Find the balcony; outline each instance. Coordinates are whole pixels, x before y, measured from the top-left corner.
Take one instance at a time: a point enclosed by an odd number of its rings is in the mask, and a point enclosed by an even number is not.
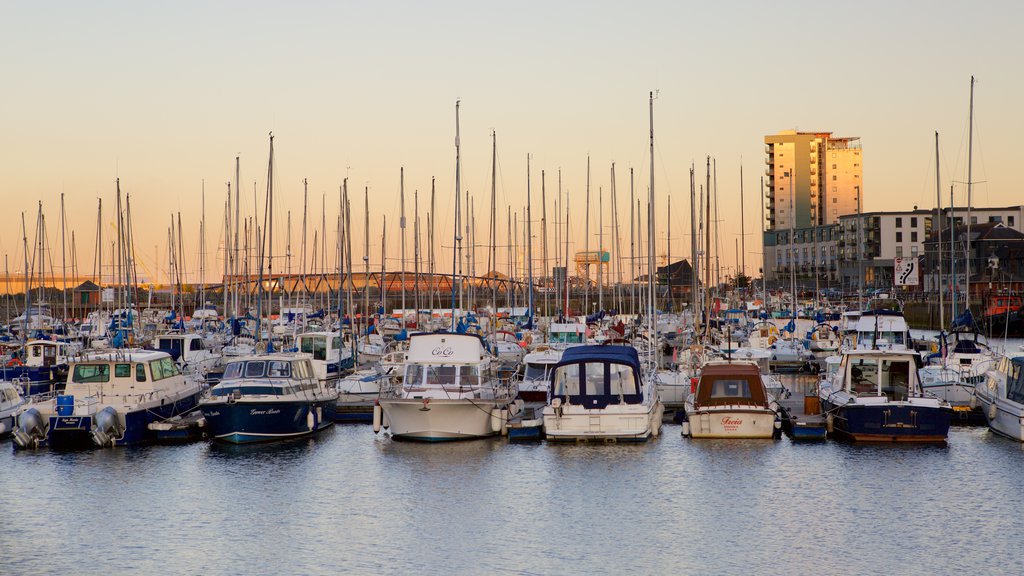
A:
[[[771,165],[770,167],[766,169],[765,174],[766,176],[770,177],[774,177],[774,169]]]

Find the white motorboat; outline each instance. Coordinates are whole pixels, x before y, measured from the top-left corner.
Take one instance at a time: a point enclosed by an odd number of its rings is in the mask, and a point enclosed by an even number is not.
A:
[[[97,445],[101,447],[140,444],[155,438],[147,426],[152,422],[163,420],[189,412],[195,408],[203,388],[198,379],[184,376],[167,352],[132,349],[88,354],[73,359],[70,363],[68,378],[63,394],[27,404],[18,412],[18,427],[14,432],[15,445],[20,448],[55,446]]]
[[[9,381],[0,381],[0,437],[3,437],[12,432],[14,421],[14,415],[27,401],[21,394],[20,387]]]
[[[695,389],[685,404],[686,420],[683,424],[683,434],[695,438],[776,438],[781,432],[779,408],[774,397],[767,390],[758,364],[752,361],[738,360],[718,360],[705,363]]]
[[[350,348],[344,345],[340,332],[321,331],[303,333],[296,336],[296,347],[299,352],[310,354],[312,365],[318,379],[330,385],[339,379],[342,374],[352,369],[354,365],[352,352]]]
[[[212,350],[208,349],[204,340],[201,336],[194,334],[166,334],[158,337],[153,341],[153,347],[158,350],[166,352],[174,359],[181,371],[187,374],[194,374],[204,378],[210,372],[220,367],[221,361],[221,356]]]
[[[520,405],[514,402],[515,389],[510,379],[499,379],[493,355],[487,351],[480,337],[468,334],[442,333],[421,333],[410,336],[404,375],[401,381],[382,382],[377,408],[374,412],[374,429],[377,433],[381,427],[388,428],[393,438],[429,441],[437,441],[478,438],[497,434],[503,431],[509,418],[519,411]]]
[[[997,433],[1019,441],[1024,441],[1024,356],[1004,357],[986,374],[986,382],[974,388],[974,405],[980,407],[985,416],[991,430]]]
[[[546,402],[547,398],[551,371],[558,362],[562,356],[564,350],[544,345],[535,348],[523,358],[522,366],[523,370],[522,377],[517,383],[518,397],[524,401],[531,402]]]
[[[653,381],[642,378],[639,356],[636,349],[630,346],[585,345],[566,349],[552,373],[549,404],[543,409],[543,423],[546,439],[554,441],[566,440],[571,441],[645,441],[659,434],[664,410]]]
[[[944,357],[941,350],[930,358],[934,363],[920,369],[923,390],[933,395],[946,400],[957,409],[965,409],[969,407],[976,386],[986,382],[987,372],[999,362],[1000,357],[983,343],[975,339],[960,338],[958,334],[952,347]],[[948,349],[943,342],[941,349]]]

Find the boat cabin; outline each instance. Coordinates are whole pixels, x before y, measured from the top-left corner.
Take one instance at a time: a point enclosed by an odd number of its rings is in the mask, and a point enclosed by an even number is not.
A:
[[[917,374],[917,363],[914,354],[847,354],[844,359],[839,371],[844,375],[844,390],[850,394],[859,397],[884,397],[889,401],[905,401],[912,396],[919,396],[919,384]]]
[[[551,374],[551,399],[559,398],[565,404],[580,405],[587,409],[601,409],[613,404],[642,404],[644,399],[641,386],[639,358],[635,347],[587,345],[567,349]]]
[[[332,357],[331,352],[339,351],[342,347],[342,339],[339,333],[329,332],[301,333],[297,338],[297,347],[300,352],[311,354],[313,360],[325,361]],[[337,357],[337,352],[332,356]]]
[[[70,351],[68,343],[46,340],[33,340],[26,343],[26,353],[23,361],[26,366],[33,367],[49,367],[68,363],[67,360]]]
[[[186,359],[195,354],[188,354],[205,350],[207,349],[201,336],[189,334],[179,334],[177,335],[167,335],[158,337],[155,342],[155,348],[168,353],[175,361],[184,356]]]
[[[210,391],[213,396],[226,396],[234,394],[251,395],[286,395],[316,388],[318,381],[307,355],[269,355],[236,360],[227,364],[221,382]]]
[[[708,363],[701,369],[701,375],[694,393],[694,407],[731,406],[741,405],[763,407],[768,406],[769,402],[758,365],[750,362],[717,361]]]
[[[552,344],[581,344],[585,342],[587,329],[585,325],[580,323],[551,323],[549,329],[548,342]]]

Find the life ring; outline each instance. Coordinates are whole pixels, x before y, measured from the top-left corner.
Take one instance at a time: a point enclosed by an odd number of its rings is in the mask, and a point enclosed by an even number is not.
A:
[[[17,357],[13,357],[6,363],[6,367],[16,367],[23,366],[24,364],[21,359]]]

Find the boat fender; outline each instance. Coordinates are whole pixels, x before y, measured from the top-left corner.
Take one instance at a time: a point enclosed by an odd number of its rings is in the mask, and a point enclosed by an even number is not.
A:
[[[826,422],[825,420],[826,427],[826,431],[830,434],[834,432],[834,415],[830,413],[826,417]]]
[[[307,424],[310,431],[315,431],[317,427],[317,418],[316,414],[315,409],[311,407],[312,408],[308,411],[307,418]]]
[[[375,401],[373,408],[373,430],[375,434],[381,432],[382,422],[382,409],[378,402]]]
[[[561,398],[555,398],[551,400],[551,407],[554,409],[556,417],[561,418],[562,416],[562,402]]]
[[[504,409],[500,411],[501,422],[500,431],[502,436],[508,436],[508,429],[509,411]]]
[[[684,421],[683,423],[682,421],[682,430],[681,435],[685,437],[689,437],[690,435],[690,425],[688,421]]]
[[[996,403],[994,399],[988,410],[988,417],[990,421],[995,420],[998,414],[998,408]]]
[[[978,406],[976,393],[972,393],[972,394],[969,401],[969,407],[973,410],[977,408]]]
[[[492,408],[490,412],[490,424],[492,432],[500,432],[502,429],[501,415],[501,411],[497,408]]]

